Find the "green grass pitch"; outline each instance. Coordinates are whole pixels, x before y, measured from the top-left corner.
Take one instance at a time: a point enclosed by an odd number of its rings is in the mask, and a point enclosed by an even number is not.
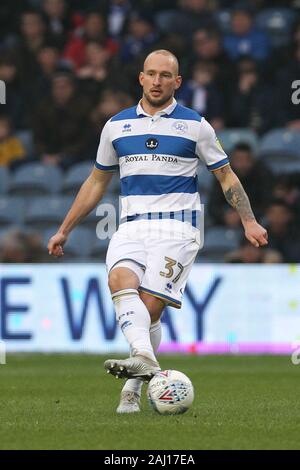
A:
[[[107,357],[92,355],[8,355],[6,365],[0,365],[0,449],[103,449],[107,450],[138,449],[152,450],[239,449],[300,449],[300,408],[299,404],[300,378],[300,366],[293,365],[289,357],[243,356],[160,356],[161,368],[173,368],[186,373],[192,380],[195,390],[194,406],[185,414],[178,416],[160,416],[150,409],[144,394],[141,413],[132,415],[117,415],[115,411],[123,381],[106,374],[102,364]]]

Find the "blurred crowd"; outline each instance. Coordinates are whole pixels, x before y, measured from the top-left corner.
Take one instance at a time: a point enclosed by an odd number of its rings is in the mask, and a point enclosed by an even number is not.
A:
[[[251,128],[259,137],[276,127],[300,131],[300,107],[291,102],[291,83],[300,78],[300,1],[268,0],[238,1],[216,0],[47,0],[0,0],[0,79],[6,83],[6,104],[0,104],[0,166],[6,166],[12,172],[26,162],[35,161],[58,166],[65,172],[75,163],[94,159],[103,125],[114,114],[136,103],[141,93],[137,78],[146,54],[157,47],[169,49],[178,56],[184,81],[176,96],[177,101],[194,109],[206,117],[217,131],[228,128]],[[268,250],[257,250],[242,242],[240,248],[226,255],[227,262],[300,262],[299,225],[300,218],[299,173],[273,177],[268,167],[255,158],[252,147],[241,141],[231,153],[231,164],[245,187],[257,216],[268,227],[270,240]],[[207,202],[210,224],[236,230],[240,223],[236,212],[228,206],[217,182],[211,188]],[[3,239],[0,248],[0,261],[9,262],[13,240],[18,247],[27,245],[26,236],[15,230],[11,236]],[[264,27],[264,14],[274,7],[282,10],[281,25],[274,19],[273,28]]]

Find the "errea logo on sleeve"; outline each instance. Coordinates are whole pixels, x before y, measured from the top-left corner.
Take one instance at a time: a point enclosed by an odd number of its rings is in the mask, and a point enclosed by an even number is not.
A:
[[[131,132],[132,128],[131,124],[128,123],[124,124],[124,125],[122,129],[122,133],[127,132]]]
[[[6,86],[4,81],[0,80],[0,104],[6,104]]]

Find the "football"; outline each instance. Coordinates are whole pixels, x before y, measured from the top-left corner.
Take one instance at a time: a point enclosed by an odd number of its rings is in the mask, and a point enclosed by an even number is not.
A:
[[[160,414],[181,414],[187,411],[191,406],[194,399],[194,392],[192,382],[186,375],[179,371],[175,370],[165,370],[158,373],[150,380],[147,391],[148,401],[153,409]]]

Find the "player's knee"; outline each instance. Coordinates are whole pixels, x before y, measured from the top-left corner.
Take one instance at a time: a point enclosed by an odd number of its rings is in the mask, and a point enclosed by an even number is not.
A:
[[[120,290],[129,288],[138,289],[139,284],[139,280],[135,273],[128,269],[124,268],[115,268],[110,271],[108,278],[108,284],[111,292],[114,293]]]

